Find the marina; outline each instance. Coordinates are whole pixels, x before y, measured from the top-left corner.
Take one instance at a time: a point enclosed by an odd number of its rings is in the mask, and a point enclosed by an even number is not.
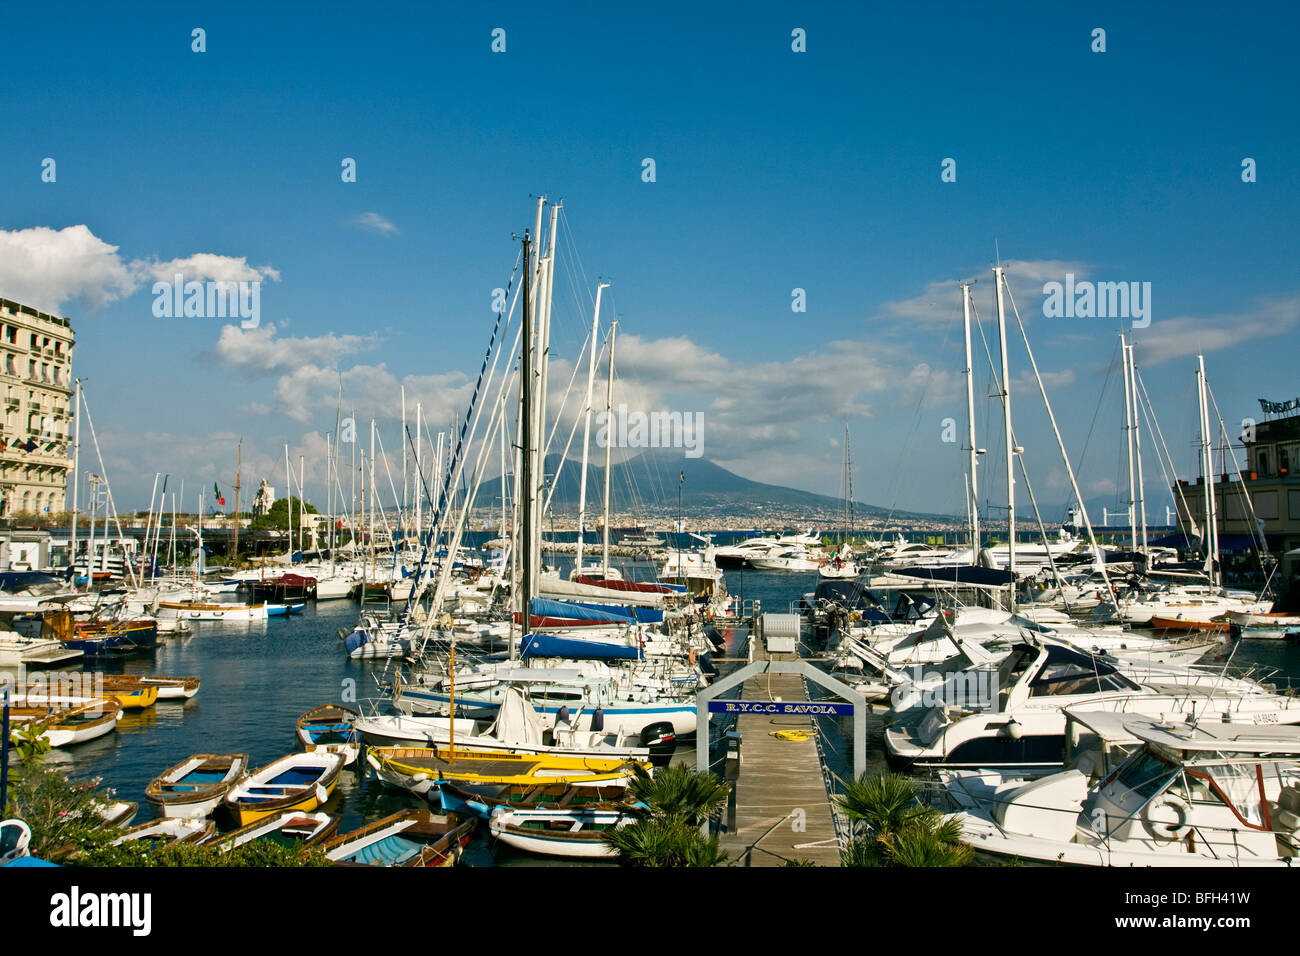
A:
[[[775,924],[832,949],[885,921],[923,945],[1108,938],[1135,930],[1194,930],[1209,945],[1285,944],[1296,928],[1286,872],[1300,868],[1300,397],[1300,291],[1294,48],[1300,9],[1268,2],[1242,16],[1193,1],[1172,14],[1140,5],[681,5],[198,5],[184,18],[156,0],[118,6],[55,1],[6,8],[5,151],[0,202],[0,903],[8,941],[149,947],[235,924],[261,948],[607,944],[606,935],[770,948]]]

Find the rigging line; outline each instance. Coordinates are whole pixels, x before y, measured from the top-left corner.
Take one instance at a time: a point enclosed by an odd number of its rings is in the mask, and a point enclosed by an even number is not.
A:
[[[1097,404],[1094,409],[1092,420],[1080,454],[1078,470],[1081,473],[1084,469],[1091,441],[1098,421],[1102,405],[1104,399],[1115,371],[1117,362],[1118,342],[1113,344],[1112,356],[1107,367],[1107,376],[1099,393]]]
[[[935,375],[935,367],[929,365],[929,373],[926,378],[925,385],[918,398],[911,425],[898,458],[898,463],[893,480],[892,502],[885,521],[886,525],[892,522],[893,516],[898,509],[898,498],[902,491],[902,468],[907,459],[907,454],[913,438],[919,431],[919,426],[922,409]],[[938,353],[946,355],[948,343],[954,327],[954,323],[945,323],[946,329]]]
[[[1267,550],[1267,542],[1260,527],[1260,523],[1246,486],[1235,452],[1230,455],[1224,454],[1220,458],[1230,458],[1238,479],[1239,491],[1245,502],[1250,519],[1252,547],[1256,547],[1256,534],[1260,542],[1256,554],[1263,565],[1263,556]],[[1205,386],[1220,426],[1220,436],[1226,443],[1228,449],[1232,449],[1232,442],[1213,393],[1207,381]],[[1224,497],[1225,511],[1227,503],[1226,491]],[[1268,576],[1271,581],[1272,574]]]

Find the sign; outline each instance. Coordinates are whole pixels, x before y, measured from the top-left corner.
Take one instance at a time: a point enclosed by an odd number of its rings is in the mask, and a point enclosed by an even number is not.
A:
[[[1263,399],[1258,400],[1264,413],[1267,414],[1282,414],[1300,409],[1300,397],[1283,402],[1275,402]]]
[[[778,715],[785,716],[834,716],[853,715],[855,705],[848,703],[832,702],[737,700],[709,700],[708,705],[708,713]]]

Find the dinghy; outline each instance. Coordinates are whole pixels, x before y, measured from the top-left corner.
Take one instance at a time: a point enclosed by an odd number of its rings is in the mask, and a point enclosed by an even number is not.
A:
[[[198,844],[210,838],[216,831],[215,823],[209,820],[165,818],[126,829],[111,845],[118,846],[130,841],[149,841],[154,848],[178,842]]]
[[[116,701],[105,699],[56,699],[52,702],[28,703],[20,697],[10,712],[11,729],[32,726],[42,727],[41,736],[51,747],[58,748],[79,744],[105,735],[113,731],[122,715],[122,708]]]
[[[308,753],[322,751],[338,753],[344,756],[344,767],[355,762],[360,752],[361,738],[353,723],[360,715],[354,710],[337,705],[327,704],[313,709],[302,715],[297,722],[296,731],[300,746]]]
[[[543,784],[531,786],[513,785],[472,785],[443,781],[439,787],[443,810],[460,814],[476,814],[487,820],[498,808],[515,809],[572,809],[594,807],[617,809],[626,796],[625,788],[620,786],[596,786],[553,784]]]
[[[625,825],[630,820],[623,811],[592,808],[560,809],[510,809],[505,807],[496,809],[489,822],[489,829],[493,837],[502,843],[535,854],[567,858],[606,858],[616,856],[616,851],[604,842],[603,833]]]
[[[269,816],[231,832],[210,837],[206,843],[224,853],[248,843],[264,841],[278,844],[285,847],[309,848],[319,845],[335,835],[341,818],[337,815],[332,815],[321,812],[309,813],[287,810]]]
[[[157,699],[162,700],[181,700],[193,698],[198,692],[200,685],[200,677],[169,677],[163,676],[105,675],[102,679],[102,685],[107,692],[129,686],[156,686],[158,690]]]
[[[328,800],[337,782],[344,760],[341,754],[325,752],[287,755],[267,765],[233,786],[224,798],[224,807],[241,827],[283,810],[314,811]]]
[[[214,812],[233,785],[241,780],[247,773],[249,760],[246,754],[198,754],[187,758],[150,781],[146,789],[146,798],[164,818],[203,818]]]
[[[409,810],[391,815],[345,835],[336,837],[325,844],[324,853],[335,865],[354,866],[435,867],[453,865],[459,858],[477,824],[475,817],[461,818],[453,814],[438,816],[426,810]]]
[[[648,762],[573,756],[526,754],[498,751],[462,751],[447,747],[429,748],[380,747],[367,749],[367,760],[384,782],[425,797],[442,781],[480,784],[533,785],[545,783],[554,784],[625,785],[639,765],[649,770]]]

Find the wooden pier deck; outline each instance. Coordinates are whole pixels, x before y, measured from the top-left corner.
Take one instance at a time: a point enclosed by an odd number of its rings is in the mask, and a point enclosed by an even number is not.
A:
[[[816,734],[815,717],[748,715],[738,716],[736,728],[741,735],[739,774],[732,782],[735,826],[722,834],[721,844],[733,866],[783,866],[788,861],[808,861],[821,866],[840,866],[835,825],[815,737],[802,741],[788,741],[770,735],[773,731],[800,730]],[[746,700],[807,701],[805,681],[798,675],[764,674],[746,679],[741,697]],[[768,658],[762,640],[752,635],[754,661]]]

